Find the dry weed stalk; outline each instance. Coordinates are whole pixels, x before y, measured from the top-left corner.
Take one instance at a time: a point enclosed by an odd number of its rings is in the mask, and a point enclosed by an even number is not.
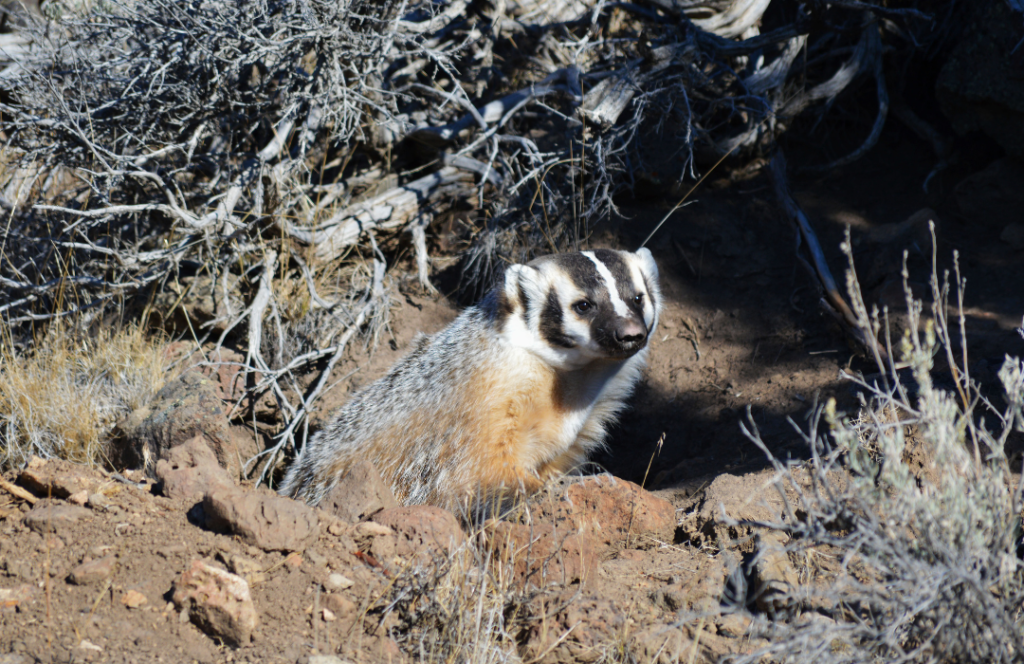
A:
[[[955,347],[946,315],[949,305],[948,273],[941,281],[935,268],[932,277],[932,317],[922,321],[924,308],[906,289],[909,323],[898,348],[911,373],[901,373],[891,358],[886,365],[876,356],[880,373],[871,377],[843,375],[863,390],[860,415],[852,418],[837,411],[834,399],[814,411],[807,431],[801,433],[813,456],[807,464],[787,465],[770,454],[751,419],[746,433],[768,456],[777,470],[775,485],[785,507],[774,522],[754,524],[790,536],[786,551],[825,551],[839,560],[839,570],[790,590],[783,601],[793,612],[757,624],[771,645],[731,661],[741,663],[774,660],[786,662],[1015,662],[1024,654],[1024,627],[1020,610],[1024,597],[1024,566],[1020,560],[1022,487],[1012,476],[1003,448],[1012,431],[1024,431],[1024,362],[1007,356],[1000,373],[1006,403],[998,408],[969,377],[963,331],[963,290],[966,284],[956,269],[957,307],[960,319],[960,348]],[[888,323],[887,312],[868,314],[852,269],[847,282],[862,333],[874,335]],[[904,460],[911,426],[926,458],[926,471],[917,478]],[[944,390],[932,375],[937,353],[948,362],[951,384]],[[829,434],[818,433],[822,418]]]

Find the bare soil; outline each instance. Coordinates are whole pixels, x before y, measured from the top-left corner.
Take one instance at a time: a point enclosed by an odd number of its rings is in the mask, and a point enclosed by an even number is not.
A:
[[[355,575],[344,596],[364,613],[371,599],[385,591],[388,579],[326,532],[302,555],[266,552],[190,522],[191,506],[115,481],[106,490],[111,505],[49,535],[35,533],[22,522],[29,505],[0,490],[0,654],[0,662],[295,662],[316,652],[339,653],[355,661],[405,661],[416,652],[396,643],[372,617],[324,622],[319,588],[330,570],[345,569]],[[665,304],[646,377],[594,467],[644,485],[672,502],[682,523],[716,477],[736,475],[736,500],[743,500],[765,480],[763,455],[740,433],[740,423],[748,411],[776,456],[800,458],[804,453],[788,419],[800,424],[814,403],[834,395],[845,408],[855,408],[854,392],[838,378],[841,370],[873,372],[821,306],[807,273],[794,256],[794,231],[775,209],[765,175],[739,181],[712,181],[690,206],[676,213],[651,243],[661,269]],[[940,217],[938,256],[940,270],[950,266],[954,248],[967,284],[965,303],[972,376],[992,386],[1004,354],[1024,355],[1024,340],[1016,332],[1024,312],[1024,254],[999,238],[1010,219],[971,219],[959,208],[952,185],[988,163],[962,165],[932,182],[930,195],[921,187],[935,162],[927,148],[892,122],[879,145],[863,160],[824,176],[793,178],[794,193],[813,221],[835,275],[841,280],[845,264],[837,246],[849,226],[860,272],[873,280],[863,285],[871,301],[898,307],[903,296],[894,283],[906,247],[912,283],[926,284],[932,255],[915,234],[879,242],[878,233],[928,206]],[[677,616],[720,601],[726,566],[714,547],[699,548],[682,528],[675,542],[643,542],[602,559],[596,582],[575,596],[583,627],[569,642],[677,636],[662,652],[672,661],[698,661],[753,647],[739,626],[726,619],[702,623],[699,644],[694,643],[697,625],[679,625]],[[247,558],[259,575],[249,579],[260,622],[253,642],[236,649],[210,638],[178,613],[169,601],[173,582],[195,557],[223,566],[232,555]],[[434,299],[409,291],[394,309],[389,333],[370,358],[349,358],[337,366],[335,380],[352,373],[327,394],[316,417],[323,418],[355,388],[375,379],[409,348],[416,333],[438,331],[458,313],[443,297]],[[597,229],[590,245],[634,248],[677,199],[661,195],[621,202],[626,218]],[[74,586],[67,576],[80,562],[114,553],[118,564],[109,584]],[[580,649],[551,649],[545,661],[571,660]],[[124,603],[132,590],[145,599],[133,609]]]

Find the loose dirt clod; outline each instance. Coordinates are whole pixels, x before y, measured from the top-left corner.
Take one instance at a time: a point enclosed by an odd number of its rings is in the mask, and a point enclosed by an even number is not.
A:
[[[25,524],[34,531],[41,534],[54,533],[62,533],[68,530],[71,525],[81,520],[89,519],[93,516],[89,510],[81,507],[48,501],[42,501],[26,514],[24,518]]]
[[[69,576],[69,581],[77,585],[92,585],[107,580],[113,573],[117,561],[115,556],[108,555],[101,558],[83,563],[73,569]]]

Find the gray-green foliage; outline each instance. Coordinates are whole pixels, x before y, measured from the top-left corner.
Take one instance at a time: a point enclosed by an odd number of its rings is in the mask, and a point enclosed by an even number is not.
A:
[[[837,411],[834,399],[815,411],[810,429],[802,435],[814,453],[807,464],[787,465],[770,456],[778,471],[776,485],[786,507],[775,522],[761,525],[790,535],[787,552],[814,550],[835,560],[836,569],[791,590],[786,598],[790,611],[756,623],[771,645],[733,661],[754,663],[763,657],[788,662],[1015,662],[1024,657],[1024,631],[1020,610],[1024,602],[1024,569],[1018,551],[1021,541],[1021,486],[1013,477],[1003,448],[1012,431],[1024,431],[1024,362],[1007,356],[999,374],[1006,402],[998,408],[967,375],[964,350],[951,341],[947,319],[948,289],[933,275],[933,318],[922,319],[922,304],[908,299],[908,328],[898,345],[909,375],[891,362],[873,377],[845,376],[863,389],[860,413],[854,418]],[[868,316],[854,276],[849,283],[863,327],[878,331],[879,316]],[[937,386],[934,357],[941,353],[953,367],[951,390]],[[912,444],[925,459],[923,472],[913,473],[904,456]],[[747,434],[765,449],[755,427]],[[828,426],[827,435],[817,432],[821,417]]]

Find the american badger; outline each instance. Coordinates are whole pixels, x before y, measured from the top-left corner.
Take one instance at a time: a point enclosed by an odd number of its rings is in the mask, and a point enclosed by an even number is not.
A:
[[[418,337],[413,351],[397,363],[387,375],[355,394],[306,445],[286,473],[280,492],[316,505],[356,461],[371,460],[402,503],[457,507],[480,506],[480,501],[538,489],[548,477],[572,470],[603,442],[606,427],[623,407],[645,367],[648,339],[656,327],[661,302],[657,266],[647,248],[634,253],[602,250],[544,256],[529,263],[508,266],[503,279],[478,305],[469,308],[439,334]]]

